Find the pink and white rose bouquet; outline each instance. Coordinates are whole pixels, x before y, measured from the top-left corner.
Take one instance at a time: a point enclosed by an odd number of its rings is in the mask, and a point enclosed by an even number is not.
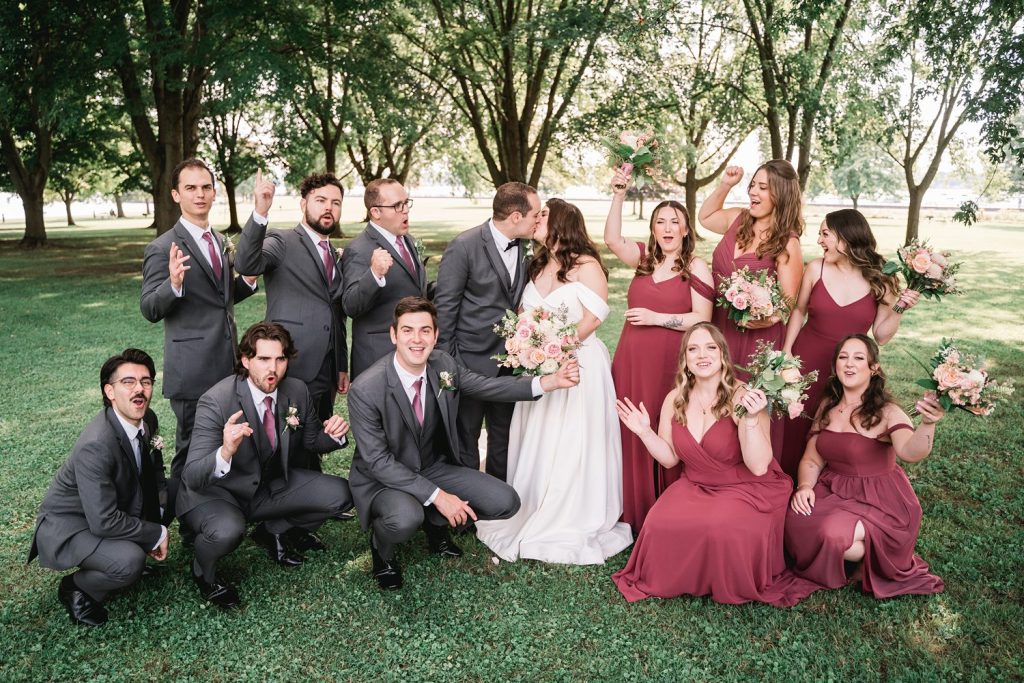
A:
[[[527,309],[518,315],[509,309],[494,328],[495,333],[505,339],[505,349],[507,353],[493,356],[499,366],[512,368],[514,375],[542,376],[555,373],[561,364],[573,358],[581,343],[575,323],[568,322],[568,308],[564,304],[554,311],[541,307]]]
[[[806,373],[801,372],[802,362],[798,356],[791,356],[779,350],[774,349],[769,342],[762,340],[758,342],[756,350],[750,357],[749,366],[738,366],[750,374],[750,379],[746,385],[749,389],[760,389],[766,394],[769,416],[785,414],[794,419],[804,414],[804,404],[808,397],[807,390],[812,383],[817,380],[818,374],[817,370]],[[743,417],[747,412],[745,406],[736,406],[737,417]]]
[[[998,402],[1008,399],[1014,392],[1012,381],[1002,382],[990,379],[983,359],[975,356],[958,347],[956,341],[944,339],[928,365],[914,358],[930,375],[926,378],[917,380],[916,384],[936,392],[938,400],[946,411],[958,408],[979,416],[990,415]]]
[[[964,293],[957,287],[956,274],[962,263],[950,261],[950,252],[941,252],[930,247],[927,242],[914,239],[904,246],[897,249],[897,259],[888,261],[883,268],[883,272],[890,275],[898,273],[902,274],[909,289],[920,292],[924,297],[940,300],[942,295],[957,294]],[[892,307],[898,313],[903,313],[905,308],[898,303]]]
[[[652,132],[623,131],[617,136],[605,138],[602,142],[611,154],[611,162],[614,167],[621,167],[630,174],[638,190],[651,183],[660,161],[659,145]]]
[[[750,321],[765,319],[778,314],[784,322],[789,318],[789,305],[778,284],[777,279],[766,270],[751,271],[746,266],[734,272],[720,283],[718,291],[720,296],[716,300],[717,306],[727,309],[729,319],[735,321],[742,329]]]

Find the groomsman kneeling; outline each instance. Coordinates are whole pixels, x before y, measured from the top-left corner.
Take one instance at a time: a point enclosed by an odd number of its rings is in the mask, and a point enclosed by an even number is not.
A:
[[[461,527],[474,520],[508,519],[519,509],[520,501],[514,489],[503,481],[482,472],[463,459],[456,426],[460,395],[483,400],[509,402],[534,400],[547,391],[575,386],[579,381],[579,369],[574,361],[562,366],[556,374],[543,377],[487,377],[459,365],[449,354],[434,349],[438,337],[436,308],[422,297],[404,297],[397,304],[389,334],[396,348],[358,376],[351,386],[348,403],[356,444],[350,476],[352,492],[363,528],[372,530],[373,575],[382,589],[399,589],[403,581],[395,550],[423,526],[432,553],[455,558],[463,553],[450,539],[448,527]]]
[[[295,460],[307,453],[326,453],[347,445],[348,424],[337,414],[321,423],[305,383],[285,376],[289,361],[296,355],[290,334],[278,323],[260,322],[247,329],[239,345],[240,361],[237,373],[217,383],[199,399],[191,443],[182,478],[183,484],[177,500],[177,513],[197,534],[192,574],[203,598],[225,609],[241,605],[236,589],[216,576],[216,562],[239,546],[248,522],[263,522],[252,536],[282,568],[299,566],[305,559],[284,534],[292,526],[314,532],[326,519],[340,515],[352,507],[348,483],[342,478],[292,466]]]
[[[161,561],[167,557],[168,531],[161,523],[161,497],[167,493],[159,442],[153,440],[157,430],[157,416],[149,409],[156,366],[150,356],[139,349],[128,349],[104,362],[99,375],[104,407],[83,430],[71,453],[57,473],[41,505],[28,562],[38,555],[41,566],[62,571],[77,566],[80,570],[61,579],[57,596],[75,623],[92,626],[103,625],[109,616],[103,604],[110,592],[133,585],[146,573],[145,556]]]

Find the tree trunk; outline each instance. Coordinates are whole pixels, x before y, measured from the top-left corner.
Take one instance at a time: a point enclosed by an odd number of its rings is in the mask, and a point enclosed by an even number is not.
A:
[[[151,215],[150,206],[149,196],[148,194],[145,198],[145,215],[147,216]]]
[[[153,195],[153,209],[154,223],[158,236],[172,229],[180,216],[179,206],[174,202],[170,192],[170,180],[173,168],[181,159],[172,163],[169,169],[165,168],[158,169],[153,177],[155,191]]]
[[[851,197],[853,204],[853,208],[854,210],[858,210],[859,198],[859,194],[853,194],[855,195],[851,195]]]
[[[922,186],[909,188],[909,202],[905,240],[904,245],[908,244],[913,240],[918,238],[921,212],[925,191]]]
[[[22,195],[22,199],[25,216],[25,233],[19,244],[21,248],[33,249],[45,246],[47,242],[43,212],[44,202],[41,191],[38,196]]]
[[[241,227],[238,220],[237,205],[235,194],[235,189],[236,183],[234,177],[225,174],[223,178],[223,182],[225,193],[227,197],[229,210],[229,224],[224,232],[228,234],[236,234],[241,232]]]
[[[691,224],[696,220],[697,214],[697,195],[698,183],[696,175],[697,167],[687,167],[684,186],[685,190],[685,204],[688,216]]]
[[[644,220],[643,207],[644,203],[644,199],[642,193],[639,197],[639,211],[638,220]]]
[[[321,145],[323,146],[325,157],[325,170],[329,173],[335,174],[337,165],[336,158],[336,147],[329,143]]]
[[[114,199],[116,206],[116,218],[125,218],[126,216],[124,212],[122,199],[121,195],[115,195]]]
[[[69,197],[62,199],[66,209],[67,226],[77,226],[73,218],[71,206],[72,205],[73,197],[69,196]]]

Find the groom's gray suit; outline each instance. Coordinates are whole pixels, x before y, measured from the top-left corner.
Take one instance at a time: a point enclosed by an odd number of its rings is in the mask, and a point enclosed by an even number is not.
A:
[[[467,500],[480,519],[505,519],[515,514],[520,504],[517,494],[510,486],[461,461],[456,419],[461,399],[468,396],[486,400],[511,402],[533,400],[532,377],[487,377],[461,366],[447,353],[435,350],[429,357],[426,373],[427,385],[424,391],[424,423],[419,425],[395,367],[395,352],[389,353],[358,377],[349,391],[348,407],[356,442],[349,482],[355,504],[364,529],[372,526],[377,550],[384,559],[391,559],[394,546],[407,540],[422,524],[429,511],[431,524],[442,525],[446,520],[432,507],[424,506],[437,487]],[[448,373],[447,388],[442,388],[441,372]]]
[[[517,268],[514,280],[510,280],[499,251],[506,245],[495,245],[488,222],[463,232],[448,245],[439,266],[434,303],[438,310],[439,348],[454,356],[462,365],[488,377],[495,377],[500,373],[497,364],[491,357],[505,352],[503,340],[492,329],[508,310],[517,310],[526,284],[529,260],[523,239],[517,247]],[[463,402],[459,409],[458,422],[462,453],[461,458],[468,467],[479,467],[480,456],[478,444],[482,423],[486,416],[488,431],[487,472],[502,480],[506,478],[509,427],[514,405],[472,398]]]

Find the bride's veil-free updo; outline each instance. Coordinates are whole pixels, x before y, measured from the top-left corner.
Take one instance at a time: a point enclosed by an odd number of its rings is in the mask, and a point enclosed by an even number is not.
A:
[[[588,256],[593,258],[601,267],[607,278],[608,270],[604,265],[596,246],[587,233],[584,219],[578,207],[558,198],[547,200],[546,207],[548,211],[547,236],[538,253],[531,261],[528,272],[529,279],[534,280],[553,257],[559,265],[557,276],[558,282],[567,282],[567,274],[574,268],[581,257]]]

